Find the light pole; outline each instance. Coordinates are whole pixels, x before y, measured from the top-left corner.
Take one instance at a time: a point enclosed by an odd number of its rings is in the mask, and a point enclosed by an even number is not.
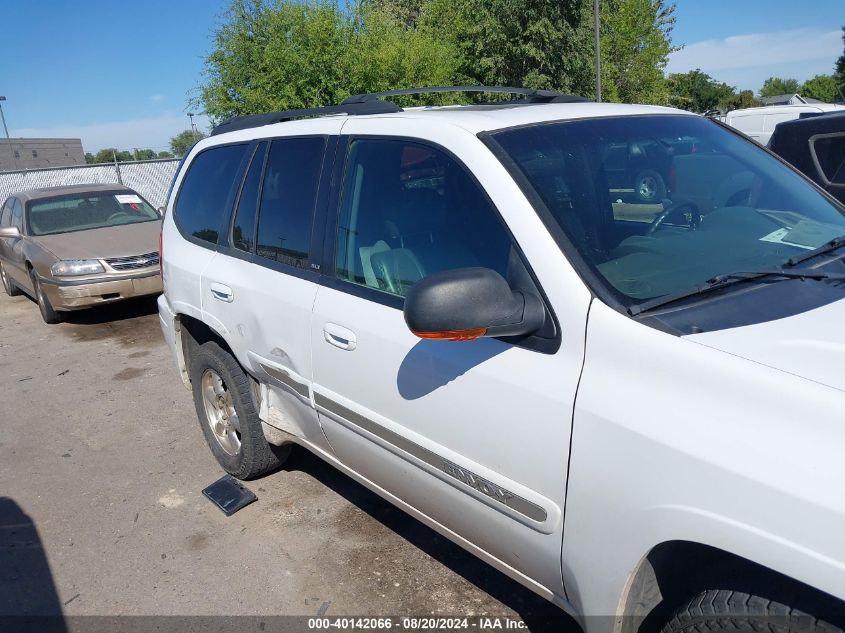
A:
[[[197,132],[196,128],[194,124],[193,117],[196,115],[192,112],[188,112],[187,115],[190,119],[190,125],[194,139],[196,142]]]
[[[594,14],[594,28],[595,50],[596,89],[596,99],[598,103],[602,101],[601,73],[600,50],[600,23],[599,0],[594,0],[593,4]]]
[[[7,100],[5,96],[0,96],[0,119],[3,125],[12,161],[14,162],[15,168],[17,171],[18,167],[17,158],[15,157],[5,119],[2,108],[2,102]]]

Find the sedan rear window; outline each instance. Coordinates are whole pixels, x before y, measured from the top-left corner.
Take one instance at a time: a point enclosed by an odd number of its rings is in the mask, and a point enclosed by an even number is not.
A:
[[[80,193],[53,198],[34,200],[28,204],[28,223],[31,234],[37,236],[71,232],[158,220],[160,216],[150,205],[134,192],[122,190],[112,192]]]

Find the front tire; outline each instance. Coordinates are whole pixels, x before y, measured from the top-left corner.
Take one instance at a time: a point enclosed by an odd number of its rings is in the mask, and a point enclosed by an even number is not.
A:
[[[274,447],[266,441],[256,407],[249,378],[235,359],[216,342],[211,341],[191,349],[190,375],[196,411],[206,440],[217,461],[226,472],[239,479],[246,480],[255,478],[277,468],[284,460],[290,451],[290,446]]]
[[[8,275],[3,265],[0,263],[0,281],[6,294],[11,297],[22,295],[22,291],[14,283]]]
[[[48,298],[44,292],[42,287],[35,272],[31,271],[31,277],[36,301],[43,320],[48,324],[57,324],[62,321],[62,317],[60,313],[54,310]]]
[[[757,595],[738,591],[712,589],[701,592],[676,610],[667,623],[661,628],[660,633],[715,633],[722,630],[737,633],[785,632],[798,630],[808,633],[842,633],[843,629],[822,619],[826,614],[812,613],[802,604],[801,608]]]

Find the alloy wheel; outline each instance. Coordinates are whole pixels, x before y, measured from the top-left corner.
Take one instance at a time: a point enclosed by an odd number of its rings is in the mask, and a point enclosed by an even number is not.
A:
[[[206,417],[206,422],[219,446],[229,455],[236,455],[241,451],[240,422],[232,400],[232,396],[221,377],[215,370],[208,368],[203,373],[200,385]]]

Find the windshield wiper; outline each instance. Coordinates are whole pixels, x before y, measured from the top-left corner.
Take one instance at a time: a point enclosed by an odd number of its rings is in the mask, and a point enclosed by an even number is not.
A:
[[[829,273],[818,270],[803,269],[793,270],[774,269],[772,270],[748,271],[739,271],[718,275],[707,280],[703,283],[692,288],[652,299],[628,308],[627,311],[630,316],[635,316],[662,306],[687,298],[705,294],[735,284],[767,277],[774,277],[780,280],[793,279],[834,280],[845,280],[845,274]],[[845,238],[843,238],[843,245],[845,245]]]
[[[818,247],[817,247],[802,254],[791,258],[786,261],[782,266],[789,267],[793,267],[803,262],[822,254],[831,252],[845,246],[845,235],[843,235],[832,239]]]

